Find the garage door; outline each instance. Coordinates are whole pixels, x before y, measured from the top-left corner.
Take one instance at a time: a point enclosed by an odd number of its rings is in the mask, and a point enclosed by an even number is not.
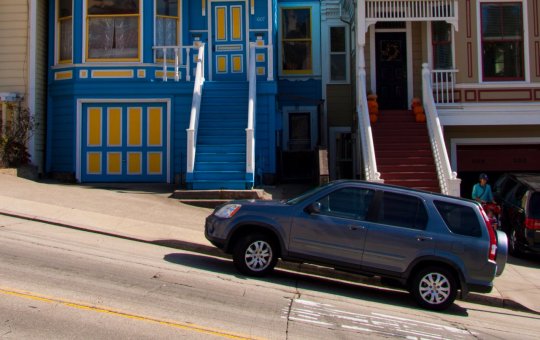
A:
[[[528,145],[457,145],[457,167],[459,172],[513,172],[517,171],[540,172],[540,145],[536,144],[530,144]]]
[[[166,103],[122,104],[109,103],[105,104],[88,103],[82,106],[81,133],[81,182],[167,182],[167,151]]]

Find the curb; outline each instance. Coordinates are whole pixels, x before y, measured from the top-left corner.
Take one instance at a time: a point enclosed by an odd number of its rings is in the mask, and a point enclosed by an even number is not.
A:
[[[81,225],[74,225],[58,220],[45,218],[41,217],[12,211],[0,208],[0,215],[53,225],[70,229],[84,231],[117,238],[156,245],[218,257],[231,259],[231,256],[212,246],[179,240],[149,240],[98,230],[93,227]],[[377,288],[396,288],[382,284],[379,278],[339,271],[326,267],[303,263],[284,262],[280,260],[276,267],[280,269],[318,276],[346,281],[353,283],[366,285]],[[466,297],[459,300],[468,302],[490,306],[498,307],[540,315],[540,313],[512,300],[501,297],[490,296],[474,293],[469,293]]]

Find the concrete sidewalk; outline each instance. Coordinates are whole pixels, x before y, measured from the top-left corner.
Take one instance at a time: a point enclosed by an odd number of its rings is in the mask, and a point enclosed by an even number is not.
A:
[[[54,182],[36,182],[0,173],[0,214],[11,216],[109,235],[173,247],[215,256],[227,256],[207,242],[204,236],[204,219],[211,213],[211,209],[181,204],[176,200],[169,198],[174,190],[174,186],[162,184],[119,184],[79,185]],[[540,314],[540,257],[526,259],[510,258],[503,275],[495,279],[493,292],[487,294],[469,294],[467,301],[522,310]],[[380,286],[380,280],[335,271],[331,269],[316,266],[280,263],[282,268],[347,280],[369,285]],[[278,188],[272,190],[275,196],[288,195],[297,188]]]

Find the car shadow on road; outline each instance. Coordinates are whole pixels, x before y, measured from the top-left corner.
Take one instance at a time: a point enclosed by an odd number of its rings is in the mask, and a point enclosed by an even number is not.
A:
[[[173,263],[191,267],[214,273],[229,275],[233,276],[241,280],[254,280],[287,287],[294,291],[298,289],[315,291],[321,293],[350,298],[365,302],[379,303],[401,307],[416,309],[420,311],[429,312],[416,305],[409,293],[403,290],[384,287],[378,287],[355,282],[344,281],[331,278],[302,273],[276,268],[271,275],[261,278],[243,276],[237,272],[231,260],[197,254],[187,253],[173,253],[165,255],[164,260]],[[466,317],[468,314],[467,310],[455,304],[442,313],[446,314]]]
[[[507,261],[508,263],[513,265],[531,268],[540,268],[540,255],[538,254],[531,254],[525,253],[527,254],[521,254],[518,256],[509,256]]]

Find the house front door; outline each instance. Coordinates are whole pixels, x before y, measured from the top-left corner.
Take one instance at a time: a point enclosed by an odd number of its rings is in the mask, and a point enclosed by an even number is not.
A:
[[[247,80],[247,69],[246,60],[247,46],[246,27],[247,23],[246,16],[246,3],[243,1],[216,1],[211,3],[211,13],[210,20],[212,39],[212,80]]]
[[[376,35],[376,63],[377,61],[376,77],[378,101],[380,109],[407,109],[407,98],[408,93],[407,84],[407,63],[406,36],[406,32],[378,32]]]

